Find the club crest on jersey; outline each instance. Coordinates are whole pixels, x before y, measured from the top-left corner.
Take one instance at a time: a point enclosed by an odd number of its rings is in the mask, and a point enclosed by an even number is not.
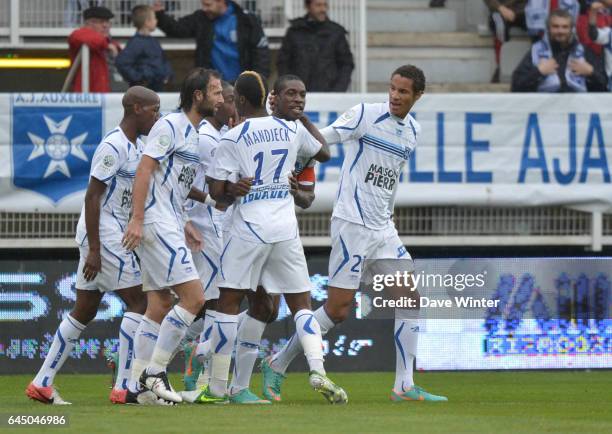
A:
[[[32,191],[44,195],[56,203],[70,194],[86,189],[88,183],[91,160],[96,147],[102,137],[102,114],[101,99],[99,95],[90,95],[77,101],[72,99],[60,98],[61,94],[16,94],[12,99],[13,132],[12,136],[13,180],[15,187]],[[104,160],[104,165],[111,162]]]

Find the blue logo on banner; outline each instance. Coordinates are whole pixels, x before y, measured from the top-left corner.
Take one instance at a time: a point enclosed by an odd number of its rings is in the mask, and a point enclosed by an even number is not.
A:
[[[66,106],[62,107],[16,106],[13,110],[13,165],[14,183],[16,187],[34,191],[48,197],[56,203],[66,196],[78,191],[86,189],[88,183],[91,159],[102,134],[102,108],[98,106]]]

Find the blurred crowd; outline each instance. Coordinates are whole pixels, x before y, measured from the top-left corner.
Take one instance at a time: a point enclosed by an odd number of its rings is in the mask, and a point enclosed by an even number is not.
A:
[[[167,12],[177,2],[169,1],[157,1],[152,5],[130,5],[134,2],[126,1],[124,7],[131,7],[131,23],[136,29],[134,36],[128,40],[123,49],[111,39],[110,32],[113,13],[104,6],[90,5],[83,11],[84,24],[69,36],[70,55],[74,61],[84,43],[90,48],[90,92],[110,92],[109,63],[113,65],[129,85],[142,85],[160,92],[173,78],[173,72],[158,40],[150,34],[158,27],[167,37],[195,39],[194,65],[200,67],[213,68],[220,72],[224,80],[232,83],[244,70],[253,70],[269,78],[271,59],[268,42],[258,17],[231,0],[201,0],[201,8],[190,14],[177,19]],[[348,89],[354,65],[353,57],[347,39],[347,31],[339,24],[328,19],[328,0],[304,0],[305,15],[291,21],[282,42],[276,61],[278,74],[294,74],[301,77],[310,91],[325,92],[344,92]],[[76,93],[81,91],[80,74],[77,74],[72,88]]]
[[[168,37],[195,40],[194,64],[198,66],[217,69],[226,81],[233,82],[242,71],[253,70],[269,78],[271,67],[271,58],[268,42],[259,19],[250,10],[255,10],[255,1],[247,2],[251,6],[248,11],[232,0],[201,0],[201,8],[188,15],[176,19],[168,12],[176,9],[176,1],[157,1],[152,5],[134,5],[133,1],[120,2],[122,8],[132,10],[128,20],[137,30],[123,48],[109,37],[113,12],[103,6],[96,6],[97,2],[77,1],[83,11],[84,25],[69,36],[70,56],[75,59],[83,43],[88,45],[91,53],[90,74],[91,92],[110,92],[109,61],[129,85],[143,85],[160,92],[173,78],[173,72],[158,40],[150,35],[157,27]],[[499,82],[502,47],[515,34],[528,34],[533,44],[513,72],[511,88],[513,92],[602,92],[612,90],[612,0],[483,0],[490,12],[489,24],[493,35],[496,66],[491,82]],[[309,91],[324,92],[345,92],[349,86],[354,63],[345,28],[328,18],[328,0],[304,0],[305,14],[290,22],[276,59],[277,74],[295,74],[303,79]],[[72,89],[78,93],[81,89],[80,74],[76,74]],[[431,0],[430,7],[445,7],[445,0]],[[523,29],[517,32],[511,28]]]

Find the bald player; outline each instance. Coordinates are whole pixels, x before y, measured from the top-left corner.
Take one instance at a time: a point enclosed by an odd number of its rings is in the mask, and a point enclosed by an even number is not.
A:
[[[119,342],[119,367],[116,381],[109,399],[115,403],[138,402],[137,396],[127,396],[134,335],[146,308],[146,299],[142,291],[141,272],[134,254],[123,247],[121,242],[131,209],[131,192],[136,169],[141,157],[143,145],[138,136],[148,134],[159,116],[160,101],[155,92],[140,86],[129,88],[122,100],[124,115],[118,126],[107,134],[97,148],[92,159],[90,178],[77,228],[76,239],[80,253],[76,285],[76,302],[72,311],[64,317],[58,328],[43,365],[34,379],[27,387],[26,394],[29,398],[46,404],[65,405],[70,403],[62,399],[53,385],[55,376],[61,368],[87,324],[95,318],[104,292],[114,291],[127,305],[120,327]]]

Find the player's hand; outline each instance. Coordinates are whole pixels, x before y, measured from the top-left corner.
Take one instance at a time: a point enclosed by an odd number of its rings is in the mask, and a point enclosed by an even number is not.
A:
[[[238,197],[244,196],[249,193],[254,178],[250,177],[246,177],[248,178],[243,178],[239,179],[236,183],[228,183],[227,191],[231,196]]]
[[[122,245],[128,250],[132,250],[136,249],[139,245],[142,239],[142,229],[143,223],[139,220],[130,219],[122,240]]]
[[[97,275],[101,270],[101,257],[99,249],[94,249],[90,248],[83,268],[83,274],[87,282],[94,280]]]
[[[555,59],[553,58],[549,58],[551,59],[546,59],[541,61],[538,65],[537,67],[538,69],[542,75],[550,75],[556,72],[559,67],[559,66]]]
[[[293,170],[292,172],[288,179],[289,180],[290,188],[290,194],[295,197],[296,194],[298,193],[299,187],[297,179],[295,176],[295,172]]]
[[[498,10],[505,20],[509,22],[514,22],[516,18],[516,16],[515,12],[511,9],[501,4]]]
[[[570,68],[575,74],[583,76],[589,76],[593,73],[594,67],[587,62],[583,60],[579,60],[571,59],[569,63]]]
[[[229,205],[223,202],[216,202],[215,206],[215,210],[216,209],[220,211],[226,211],[229,206]]]
[[[200,252],[203,248],[203,238],[200,232],[194,226],[190,220],[185,225],[184,229],[185,239],[188,248],[193,252]]]
[[[156,0],[152,5],[153,10],[156,12],[164,11],[165,9],[165,8],[161,0]]]

